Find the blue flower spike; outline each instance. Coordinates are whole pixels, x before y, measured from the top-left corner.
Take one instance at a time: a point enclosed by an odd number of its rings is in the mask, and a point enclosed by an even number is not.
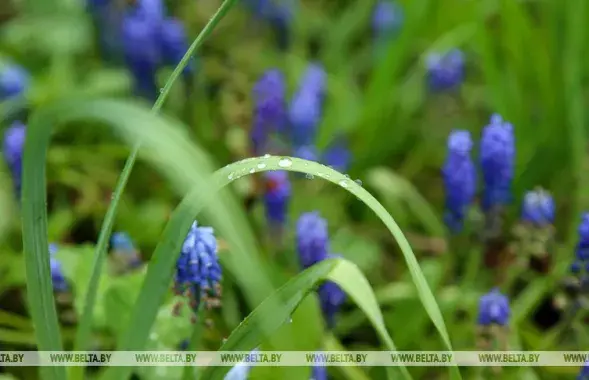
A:
[[[459,87],[464,80],[465,74],[465,69],[464,54],[458,49],[454,49],[442,54],[438,53],[433,53],[428,56],[426,64],[427,72],[427,79],[429,87],[432,92],[440,92],[453,90]]]
[[[215,237],[213,228],[209,227],[198,227],[196,220],[192,225],[183,244],[180,255],[177,262],[175,280],[175,290],[177,295],[182,295],[186,297],[191,308],[196,314],[202,304],[208,309],[215,308],[220,306],[222,270],[218,260],[217,251],[217,241]]]
[[[287,171],[270,171],[265,173],[264,174],[264,182],[265,186],[264,201],[267,222],[269,226],[277,227],[279,229],[283,228],[287,222],[288,208],[291,195],[291,185]]]
[[[445,192],[445,220],[446,224],[451,231],[456,233],[461,231],[463,227],[465,217],[474,200],[476,189],[476,183],[477,179],[475,166],[471,158],[471,152],[473,144],[469,131],[455,130],[449,135],[447,146],[448,151],[445,163],[442,169],[442,173]]]
[[[316,211],[302,214],[297,223],[296,233],[297,249],[301,266],[305,269],[317,263],[326,259],[338,257],[338,255],[329,254],[329,240],[327,227],[327,223]],[[327,281],[319,287],[318,292],[320,304],[327,327],[331,329],[335,324],[335,316],[345,301],[345,294],[339,286],[333,282]]]
[[[11,173],[16,196],[20,200],[21,185],[22,177],[23,153],[26,134],[26,126],[19,121],[14,121],[4,134],[3,147],[3,155],[6,162]]]
[[[288,112],[290,122],[292,142],[295,148],[302,146],[308,146],[314,144],[319,124],[323,115],[323,104],[326,96],[327,84],[327,76],[323,66],[317,63],[312,63],[307,68],[300,81],[299,88],[292,98]]]
[[[0,102],[14,97],[24,96],[30,85],[31,80],[28,72],[20,66],[15,64],[8,64],[0,68]]]
[[[135,269],[143,265],[139,252],[128,234],[124,232],[116,232],[111,237],[111,246],[113,253],[118,260],[120,260],[123,267],[123,273],[130,269]]]
[[[253,91],[254,109],[251,133],[251,137],[253,149],[255,155],[261,155],[270,150],[269,141],[273,134],[284,133],[288,124],[286,106],[286,85],[284,76],[280,70],[276,69],[270,69],[265,72],[254,86]]]
[[[69,287],[66,279],[64,275],[62,270],[61,263],[55,256],[58,250],[58,246],[55,244],[50,244],[49,247],[50,265],[53,288],[54,292],[59,293],[63,293],[68,291]]]
[[[488,350],[498,346],[507,351],[508,344],[509,322],[511,311],[508,298],[495,288],[488,293],[482,296],[479,301],[479,307],[477,321],[478,329],[479,349]]]
[[[526,222],[538,227],[543,227],[551,225],[554,223],[556,208],[554,200],[550,193],[540,188],[533,191],[527,192],[524,197],[521,215],[522,221]]]

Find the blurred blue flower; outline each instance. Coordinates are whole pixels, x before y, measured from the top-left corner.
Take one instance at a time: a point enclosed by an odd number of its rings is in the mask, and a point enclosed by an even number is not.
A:
[[[220,302],[222,270],[218,260],[217,251],[217,242],[215,237],[213,228],[209,227],[198,227],[196,220],[192,225],[183,244],[176,266],[175,287],[177,294],[182,294],[189,297],[190,305],[196,313],[202,301],[208,306],[215,306]]]
[[[156,76],[158,67],[161,59],[160,55],[159,32],[159,22],[150,18],[143,16],[141,12],[130,12],[124,15],[122,26],[122,37],[124,54],[127,65],[134,79],[135,90],[136,94],[150,100],[155,100],[158,93],[156,82]]]
[[[317,161],[317,152],[314,146],[310,146],[304,145],[306,146],[300,146],[296,148],[293,154],[293,156],[299,158],[311,161]]]
[[[267,143],[271,134],[279,132],[284,132],[287,123],[286,104],[286,86],[284,76],[280,70],[276,69],[270,69],[265,72],[258,81],[253,88],[254,108],[253,123],[251,131],[251,136],[254,153],[259,155],[268,150]]]
[[[124,232],[115,232],[111,237],[111,247],[115,254],[122,258],[126,263],[128,269],[136,268],[142,265],[142,262],[139,253],[134,244],[132,240],[128,234]]]
[[[317,365],[319,366],[313,366],[312,369],[311,378],[310,376],[309,380],[328,380],[327,367],[325,366]]]
[[[293,20],[295,0],[242,0],[241,3],[256,17],[267,22],[275,32],[278,40],[279,47],[283,49],[287,48],[290,42],[290,28]]]
[[[539,190],[530,191],[525,194],[522,207],[521,220],[528,222],[540,227],[553,224],[556,210],[554,201],[550,193],[542,189],[537,189]]]
[[[69,288],[67,282],[63,274],[61,264],[59,260],[54,256],[57,252],[58,248],[56,244],[49,244],[50,265],[53,287],[54,291],[59,292],[66,292]]]
[[[170,18],[162,21],[161,30],[161,45],[163,62],[168,65],[175,67],[182,59],[189,47],[189,44],[183,23],[179,20],[172,18]],[[183,71],[184,75],[191,75],[194,71],[194,58],[191,59]]]
[[[461,84],[464,79],[464,56],[462,52],[456,48],[444,54],[433,53],[428,56],[426,64],[428,84],[430,89],[435,92],[449,90],[454,88]]]
[[[372,17],[372,27],[375,38],[380,38],[393,35],[400,30],[404,19],[403,11],[400,5],[395,0],[379,0],[374,7]]]
[[[321,218],[318,211],[304,213],[299,217],[296,228],[296,233],[297,249],[301,265],[305,269],[328,257],[329,245],[329,241],[327,225],[325,219]]]
[[[163,21],[166,13],[166,9],[165,5],[164,0],[135,0],[134,12],[137,15],[155,22],[159,22]]]
[[[347,171],[348,169],[351,158],[351,154],[347,145],[347,141],[342,138],[338,138],[325,150],[323,154],[322,161],[325,165],[333,167],[336,170],[343,173]]]
[[[499,292],[498,288],[495,288],[481,297],[479,303],[478,324],[482,326],[487,326],[493,324],[504,326],[509,323],[510,311],[509,301],[506,296]]]
[[[513,126],[508,122],[504,122],[500,115],[495,114],[491,116],[490,123],[483,130],[480,148],[480,159],[484,185],[483,193],[482,206],[485,212],[496,206],[502,206],[510,202],[511,198],[511,186],[514,175],[515,145],[515,140]]]
[[[4,158],[10,170],[12,177],[16,195],[20,200],[21,184],[22,174],[23,154],[26,132],[26,128],[24,124],[19,121],[16,121],[4,132],[3,151]]]
[[[335,316],[345,301],[346,295],[344,291],[335,283],[331,281],[327,281],[319,287],[318,292],[321,308],[328,328],[332,329],[335,325]],[[329,255],[327,258],[338,257],[334,255]]]
[[[455,130],[449,136],[447,145],[448,151],[447,157],[442,170],[445,192],[445,222],[452,231],[457,232],[462,229],[464,218],[475,197],[476,185],[476,170],[470,154],[473,145],[469,131]]]
[[[581,369],[577,377],[577,380],[589,380],[589,361],[586,361],[584,365]]]
[[[286,222],[288,206],[291,194],[291,186],[287,171],[269,171],[264,174],[265,191],[264,196],[264,202],[267,220],[270,225],[283,226]]]
[[[24,95],[30,84],[31,79],[29,74],[25,69],[18,65],[14,64],[7,64],[0,68],[0,101],[6,100],[8,98]]]
[[[570,269],[572,273],[577,274],[581,273],[584,269],[587,273],[589,270],[588,266],[589,262],[589,213],[584,213],[581,218],[581,222],[578,228],[578,239],[576,247],[576,251],[575,260],[572,265]]]
[[[122,52],[121,27],[123,13],[122,9],[118,5],[116,1],[108,0],[87,0],[86,4],[89,12],[92,17],[98,37],[100,51],[103,57],[108,60],[116,60],[120,58]]]
[[[292,130],[292,142],[294,146],[300,146],[313,144],[316,136],[317,129],[321,121],[323,104],[326,93],[326,74],[324,69],[320,64],[313,63],[308,66],[300,82],[299,88],[293,97],[289,109],[289,117]]]

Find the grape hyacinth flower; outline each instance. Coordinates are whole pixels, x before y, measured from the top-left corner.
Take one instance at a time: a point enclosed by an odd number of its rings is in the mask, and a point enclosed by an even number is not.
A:
[[[271,171],[266,173],[264,177],[265,185],[264,203],[266,212],[266,217],[269,225],[281,228],[285,225],[287,217],[288,205],[291,194],[291,186],[287,171]]]
[[[589,213],[585,213],[582,215],[582,219],[578,229],[578,241],[576,247],[576,255],[575,260],[573,264],[570,269],[573,274],[583,276],[581,277],[586,277],[587,273],[589,273]]]
[[[179,63],[188,49],[189,45],[184,26],[181,21],[173,18],[163,20],[161,27],[161,52],[164,65],[165,64],[174,67]],[[194,60],[192,57],[191,59],[182,72],[186,76],[192,75],[194,71]]]
[[[156,83],[156,76],[158,67],[161,59],[160,55],[159,32],[159,22],[144,15],[144,12],[135,11],[125,14],[122,24],[122,37],[125,60],[134,80],[135,91],[137,95],[153,101],[157,98],[158,91]]]
[[[10,170],[12,177],[16,195],[20,200],[22,174],[23,154],[26,132],[26,128],[24,124],[18,121],[16,121],[4,132],[3,151],[4,158]]]
[[[351,154],[348,148],[347,143],[343,138],[337,138],[323,153],[322,158],[322,162],[326,165],[331,167],[340,172],[345,173],[348,169],[351,158]]]
[[[512,232],[514,242],[512,250],[521,257],[523,266],[527,264],[531,265],[533,269],[545,273],[550,269],[550,258],[549,254],[552,250],[552,244],[554,240],[554,229],[553,224],[555,216],[555,204],[551,194],[542,189],[536,189],[525,194],[522,206],[520,222],[515,225]]]
[[[55,256],[58,249],[57,245],[53,244],[49,244],[50,265],[53,287],[54,291],[59,293],[68,291],[69,288],[66,280],[63,274],[61,264],[59,260]]]
[[[317,161],[317,153],[315,147],[311,146],[301,146],[296,148],[295,149],[293,155],[295,157],[310,161]]]
[[[129,235],[123,232],[115,232],[111,238],[111,246],[114,256],[119,260],[122,267],[122,272],[140,267],[142,263],[139,253]]]
[[[123,11],[114,0],[87,0],[87,6],[88,10],[93,20],[98,37],[98,41],[101,55],[108,60],[119,60],[122,52],[121,33],[121,24],[123,15]]]
[[[395,34],[400,30],[403,23],[404,18],[402,9],[396,1],[386,0],[379,0],[374,7],[372,17],[372,28],[374,37],[379,40],[386,39],[386,38]]]
[[[8,64],[0,68],[0,101],[10,98],[24,95],[30,84],[31,79],[29,74],[25,69],[18,65],[14,64]]]
[[[215,237],[213,228],[209,227],[198,227],[196,220],[192,225],[183,244],[176,266],[175,285],[176,294],[186,296],[189,300],[190,307],[196,313],[202,303],[208,308],[216,307],[220,306],[222,270],[218,260],[217,251],[217,242]]]
[[[444,54],[433,53],[428,56],[426,64],[428,85],[431,91],[436,92],[445,91],[453,89],[460,85],[463,82],[465,74],[464,61],[464,55],[459,49],[454,49]]]
[[[297,249],[301,265],[305,269],[317,263],[326,259],[338,257],[337,255],[328,254],[329,248],[329,240],[327,228],[327,222],[320,216],[318,212],[309,212],[301,215],[297,223],[296,233]],[[345,300],[345,294],[337,284],[327,281],[322,284],[318,290],[321,308],[328,328],[333,328],[335,324],[335,316],[338,311]]]
[[[487,350],[498,345],[492,341],[498,341],[499,345],[505,350],[507,349],[508,333],[508,325],[511,312],[508,298],[504,295],[495,287],[488,293],[482,296],[479,301],[479,308],[477,322],[478,326],[479,344],[479,349],[483,349]]]
[[[270,69],[264,73],[255,85],[253,91],[254,105],[253,126],[252,124],[251,136],[254,154],[260,155],[269,150],[268,141],[273,133],[284,133],[287,124],[286,101],[286,87],[284,75],[277,69]]]
[[[462,130],[454,130],[449,136],[447,145],[448,153],[442,172],[445,191],[445,222],[452,232],[458,232],[462,229],[465,216],[474,199],[476,188],[476,170],[470,155],[472,147],[472,140],[469,132]]]
[[[302,78],[298,89],[291,101],[289,109],[289,118],[292,131],[292,142],[294,146],[299,146],[310,145],[314,143],[317,131],[322,115],[322,110],[326,92],[327,79],[325,71],[323,67],[316,63],[309,65]]]

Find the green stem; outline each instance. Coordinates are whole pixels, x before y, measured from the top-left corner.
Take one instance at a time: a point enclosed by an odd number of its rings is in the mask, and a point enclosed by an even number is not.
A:
[[[125,164],[114,191],[111,202],[105,216],[98,240],[96,251],[94,257],[92,273],[89,282],[83,310],[76,336],[74,350],[78,351],[86,349],[91,334],[93,311],[97,296],[98,286],[103,264],[105,259],[108,242],[112,230],[117,209],[123,192],[127,183],[141,147],[141,142],[136,142]],[[174,83],[179,77],[192,56],[220,21],[234,4],[236,0],[225,0],[218,10],[193,42],[170,76],[152,108],[152,113],[155,114],[159,112],[169,94]],[[84,380],[84,367],[72,367],[71,378]]]
[[[202,302],[197,311],[197,317],[189,343],[188,347],[188,351],[197,351],[200,345],[204,330],[205,326],[205,308]],[[199,380],[202,371],[195,371],[195,367],[189,366],[185,366],[183,373],[183,380]]]

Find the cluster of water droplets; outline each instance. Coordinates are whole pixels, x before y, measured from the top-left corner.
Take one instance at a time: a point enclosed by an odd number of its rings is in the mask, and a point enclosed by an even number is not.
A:
[[[248,168],[243,168],[229,173],[227,178],[231,181],[239,178],[248,173],[252,174],[259,170],[263,171],[269,165],[265,162],[258,162],[255,166]],[[281,169],[289,169],[293,164],[293,160],[288,157],[280,157],[276,166]],[[339,180],[338,185],[344,188],[349,188],[352,180],[350,179],[349,175],[345,174],[346,179]],[[320,177],[329,180],[331,175],[322,172],[315,174]],[[315,179],[314,175],[306,172],[305,177],[310,180]],[[358,185],[362,187],[362,181],[358,179],[353,181]],[[268,159],[272,157],[270,154],[266,154],[261,158]],[[248,158],[241,161],[244,162],[255,160],[255,158]],[[304,162],[304,166],[309,166],[309,162]]]

